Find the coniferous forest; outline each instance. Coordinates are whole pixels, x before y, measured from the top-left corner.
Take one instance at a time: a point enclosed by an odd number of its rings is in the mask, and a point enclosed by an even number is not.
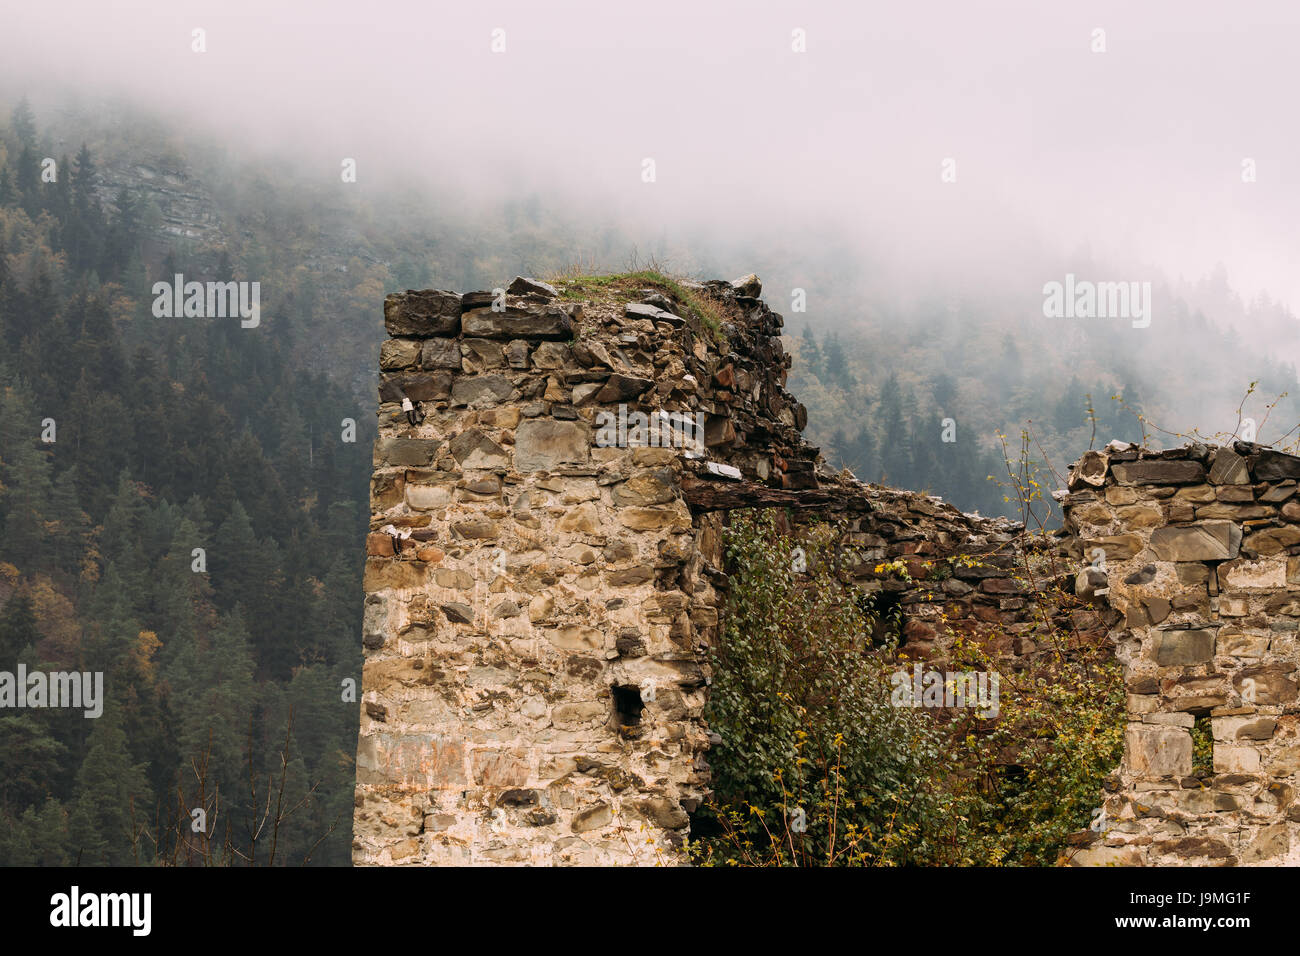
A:
[[[102,718],[56,708],[6,710],[0,721],[0,859],[9,864],[348,863],[359,662],[361,537],[364,533],[371,421],[337,384],[291,360],[310,340],[285,317],[270,335],[249,335],[236,323],[154,319],[141,250],[144,212],[128,194],[107,211],[95,192],[97,158],[83,146],[49,189],[35,176],[38,129],[30,110],[20,104],[4,134],[7,160],[0,172],[0,645],[6,668],[105,673]],[[161,273],[197,272],[182,254],[169,252]],[[345,417],[357,420],[354,443],[343,442]],[[227,256],[211,278],[234,277]]]

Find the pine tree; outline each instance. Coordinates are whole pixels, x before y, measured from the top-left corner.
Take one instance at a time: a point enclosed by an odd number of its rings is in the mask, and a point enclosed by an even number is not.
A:
[[[30,218],[35,219],[39,216],[44,200],[40,175],[39,159],[33,146],[24,145],[19,154],[15,169],[15,181],[20,197],[21,206]]]
[[[41,637],[31,600],[26,593],[19,591],[0,610],[0,670],[12,671],[25,650],[36,645]]]
[[[77,775],[77,799],[70,821],[70,845],[80,865],[126,865],[134,862],[135,827],[149,819],[152,811],[152,799],[142,768],[131,759],[122,722],[121,704],[110,695],[103,713],[94,722],[89,741],[89,749]]]
[[[26,823],[28,813],[32,815],[29,831],[35,866],[67,866],[71,861],[69,846],[68,814],[62,803],[52,796],[48,796],[38,812],[29,807],[23,816]]]
[[[52,565],[63,573],[74,576],[80,573],[89,529],[89,517],[82,508],[77,490],[78,477],[75,465],[64,471],[56,478],[51,496],[49,510],[52,520],[49,524],[49,548]]]
[[[1068,385],[1054,408],[1052,420],[1055,430],[1061,435],[1085,423],[1087,416],[1083,388],[1076,374],[1072,376]]]
[[[804,371],[809,374],[820,379],[824,375],[823,362],[821,352],[813,335],[810,325],[805,324],[801,337],[800,354]]]
[[[852,444],[851,468],[857,476],[865,480],[877,480],[879,476],[878,459],[874,438],[869,429],[864,426],[859,431]]]
[[[845,354],[837,333],[832,332],[826,340],[824,349],[826,377],[831,382],[846,390],[851,389],[855,384],[848,370]]]
[[[52,491],[48,453],[37,446],[43,421],[36,411],[31,395],[19,382],[0,393],[0,514],[4,515],[0,539],[0,555],[19,566],[27,568],[49,568],[52,562],[46,548],[46,529],[44,523]]]
[[[10,125],[20,146],[35,147],[36,143],[37,130],[36,119],[27,97],[23,96],[11,111]]]
[[[253,678],[254,666],[242,614],[237,610],[222,617],[218,625],[207,637],[206,647],[193,644],[180,648],[167,673],[175,701],[184,701],[184,707],[177,714],[176,732],[183,786],[190,793],[198,784],[193,767],[207,761],[203,786],[209,795],[219,788],[232,799],[247,774],[246,747],[251,718],[256,708]]]
[[[882,481],[896,487],[905,487],[910,474],[911,462],[910,431],[904,416],[904,401],[897,377],[891,372],[881,389],[878,414],[884,425],[880,454]]]
[[[0,716],[0,805],[13,813],[44,799],[45,794],[54,788],[65,748],[51,736],[42,719],[29,712],[20,712],[20,716]]]
[[[939,454],[940,449],[950,447],[942,442],[942,428],[938,418],[924,413],[915,413],[912,418],[910,428],[912,458],[908,488],[930,492],[943,491],[943,485]]]

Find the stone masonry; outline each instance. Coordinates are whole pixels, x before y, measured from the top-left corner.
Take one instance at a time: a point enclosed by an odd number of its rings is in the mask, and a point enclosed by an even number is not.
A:
[[[724,320],[711,329],[696,309],[656,289],[641,290],[634,301],[568,301],[547,284],[520,278],[500,293],[408,292],[387,297],[381,359],[380,404],[365,585],[363,704],[357,762],[354,859],[359,865],[680,864],[690,814],[708,794],[707,650],[717,637],[724,582],[721,528],[728,509],[782,506],[790,515],[838,519],[856,562],[847,571],[863,588],[888,590],[906,611],[905,649],[912,657],[941,657],[946,628],[980,635],[1006,657],[1036,653],[1031,624],[1022,623],[1029,584],[1015,568],[1018,525],[964,514],[934,497],[873,487],[831,470],[799,434],[807,415],[783,388],[789,363],[779,338],[782,320],[760,301],[757,277],[684,285]],[[702,417],[702,447],[611,446],[600,441],[599,414],[625,411]],[[987,554],[941,582],[921,580],[927,563],[952,554]],[[905,562],[919,581],[879,580],[870,567],[875,560]]]
[[[708,785],[707,732],[701,720],[707,679],[700,652],[713,637],[718,614],[698,539],[717,536],[717,522],[696,526],[680,487],[696,443],[665,429],[667,447],[598,442],[597,411],[699,413],[707,446],[740,446],[748,471],[786,488],[813,485],[811,459],[793,454],[805,412],[783,396],[784,357],[773,352],[754,372],[723,361],[698,317],[658,294],[637,303],[594,305],[563,301],[544,283],[518,278],[504,294],[425,291],[389,296],[384,308],[389,338],[381,351],[380,424],[372,492],[373,528],[367,543],[364,703],[358,758],[355,860],[383,864],[647,864],[680,862],[682,836]],[[780,320],[744,291],[721,282],[738,325],[727,328],[738,346],[770,350]]]
[[[1124,615],[1110,634],[1126,676],[1128,719],[1123,764],[1107,782],[1108,792],[1094,829],[1078,837],[1071,863],[1112,865],[1295,865],[1300,863],[1300,804],[1293,801],[1300,778],[1300,705],[1297,701],[1297,630],[1300,626],[1300,458],[1240,441],[1230,448],[1197,444],[1157,453],[1112,443],[1105,452],[1090,452],[1073,468],[1064,512],[1084,569],[1078,591]],[[1194,759],[1194,729],[1210,752]]]
[[[365,583],[363,700],[357,762],[354,862],[364,865],[669,865],[685,863],[691,813],[709,796],[709,731],[703,716],[727,583],[721,542],[728,510],[780,507],[788,527],[834,521],[848,557],[841,577],[901,608],[900,653],[941,667],[954,637],[980,644],[998,668],[1015,672],[1061,651],[1060,634],[1077,647],[1112,645],[1127,674],[1129,722],[1124,763],[1109,780],[1097,826],[1074,836],[1068,858],[1074,865],[1296,863],[1300,806],[1292,803],[1300,762],[1296,693],[1296,629],[1300,621],[1300,460],[1251,445],[1152,452],[1114,444],[1072,468],[1063,535],[1031,535],[1014,522],[965,514],[933,496],[872,486],[830,468],[800,434],[807,413],[784,389],[789,360],[780,343],[781,318],[760,301],[757,277],[579,296],[524,277],[493,293],[407,292],[387,297]],[[620,413],[669,420],[656,433],[601,429]],[[1193,731],[1201,735],[1202,767],[1194,760]],[[882,562],[908,573],[879,573]]]

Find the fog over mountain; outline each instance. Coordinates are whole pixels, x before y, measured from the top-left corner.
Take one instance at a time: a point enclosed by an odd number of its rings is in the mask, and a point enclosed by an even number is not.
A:
[[[1293,306],[1299,293],[1292,223],[1300,209],[1300,134],[1278,109],[1280,92],[1290,88],[1300,11],[1288,4],[1096,3],[1069,12],[1026,1],[963,8],[925,3],[871,8],[828,3],[719,5],[499,2],[489,6],[384,2],[99,3],[77,0],[54,7],[12,4],[0,44],[5,89],[24,89],[36,101],[116,95],[205,127],[233,156],[258,151],[290,159],[323,182],[336,181],[341,158],[356,158],[363,188],[421,182],[472,203],[532,189],[586,212],[594,229],[613,220],[647,237],[770,235],[773,248],[841,232],[863,258],[886,257],[889,275],[910,281],[1043,283],[1035,253],[1072,255],[1086,248],[1129,269],[1197,279],[1222,262],[1234,287],[1249,297],[1263,290]],[[943,159],[956,159],[957,182],[940,182]],[[1241,183],[1244,158],[1256,161],[1258,182]],[[655,159],[657,182],[641,182],[641,162]],[[206,53],[191,51],[195,28],[205,30]],[[806,53],[794,52],[794,30],[805,30]],[[1095,29],[1104,30],[1105,52],[1093,52]]]

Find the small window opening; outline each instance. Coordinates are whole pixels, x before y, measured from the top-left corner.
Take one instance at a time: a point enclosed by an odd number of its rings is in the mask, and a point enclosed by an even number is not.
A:
[[[1196,716],[1192,730],[1193,750],[1193,773],[1198,775],[1205,776],[1213,774],[1213,755],[1214,745],[1211,718],[1207,715]]]
[[[635,685],[613,685],[612,690],[616,722],[621,726],[635,726],[639,725],[644,706],[640,688]]]

